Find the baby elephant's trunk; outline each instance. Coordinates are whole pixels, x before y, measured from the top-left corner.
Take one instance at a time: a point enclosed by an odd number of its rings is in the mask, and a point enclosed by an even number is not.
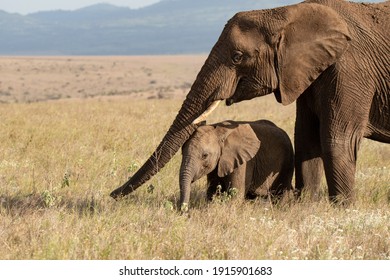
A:
[[[183,213],[188,211],[188,207],[190,196],[191,188],[191,184],[193,180],[194,176],[194,171],[190,168],[189,159],[187,158],[188,159],[183,159],[182,162],[180,169],[179,183],[180,185],[180,209]]]

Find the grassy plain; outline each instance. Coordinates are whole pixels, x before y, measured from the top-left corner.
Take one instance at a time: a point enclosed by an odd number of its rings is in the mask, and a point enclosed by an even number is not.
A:
[[[288,206],[272,206],[268,202],[258,201],[241,204],[231,201],[205,202],[205,180],[199,181],[193,189],[189,216],[180,215],[174,209],[179,196],[178,177],[180,152],[148,183],[127,198],[115,203],[108,194],[134,173],[154,149],[174,118],[182,102],[183,90],[175,91],[176,87],[192,81],[205,57],[190,58],[162,58],[155,66],[149,61],[149,73],[139,78],[140,87],[128,85],[128,92],[109,96],[97,86],[94,99],[79,95],[77,90],[54,101],[31,102],[35,100],[46,100],[44,92],[53,81],[52,76],[42,77],[41,90],[37,87],[30,100],[23,100],[23,92],[11,92],[0,106],[0,259],[7,259],[390,259],[390,146],[367,140],[363,141],[359,155],[356,179],[357,203],[347,209],[331,206],[326,199],[325,181],[323,185],[321,202],[313,203],[305,200]],[[294,105],[285,107],[277,104],[272,95],[228,107],[220,106],[210,118],[209,123],[228,119],[245,120],[270,119],[286,130],[292,139],[295,110]],[[101,82],[99,75],[84,85],[81,73],[80,80],[69,80],[69,87],[84,89]],[[75,58],[53,58],[49,64],[43,64],[37,68],[51,67],[52,63],[62,61],[53,75],[71,62],[80,61]],[[155,76],[168,71],[161,83],[166,83],[169,89],[166,96],[154,98],[160,82]],[[102,58],[90,59],[89,64],[84,62],[85,69],[98,63]],[[141,70],[145,62],[141,59],[135,64],[131,66]],[[120,58],[104,58],[110,66]],[[19,80],[25,74],[14,72],[13,79]],[[2,89],[9,80],[1,77]],[[138,89],[147,95],[136,95]],[[29,58],[34,63],[43,62]]]

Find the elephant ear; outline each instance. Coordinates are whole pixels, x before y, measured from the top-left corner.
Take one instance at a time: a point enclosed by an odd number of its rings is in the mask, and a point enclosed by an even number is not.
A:
[[[260,146],[260,142],[252,128],[249,124],[240,124],[233,127],[219,127],[220,139],[222,143],[222,150],[220,158],[218,165],[218,177],[224,177],[233,172],[234,169],[253,158],[259,150]]]
[[[322,5],[311,3],[304,3],[291,6],[287,9],[287,24],[279,34],[276,48],[277,56],[277,64],[279,83],[279,91],[276,91],[275,95],[278,101],[285,105],[292,103],[300,96],[321,73],[338,60],[347,48],[350,39],[347,24],[333,9]]]

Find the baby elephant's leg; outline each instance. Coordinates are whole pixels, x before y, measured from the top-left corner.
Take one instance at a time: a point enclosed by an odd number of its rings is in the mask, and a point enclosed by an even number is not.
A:
[[[227,190],[228,193],[234,194],[235,199],[244,200],[246,195],[246,190],[245,186],[246,180],[246,163],[235,169],[233,173],[227,176],[228,178],[229,184]]]
[[[207,200],[211,202],[214,196],[217,192],[218,186],[220,186],[223,188],[221,189],[226,189],[226,187],[222,181],[221,178],[219,178],[217,174],[217,170],[215,170],[213,171],[207,175],[207,181],[208,185],[207,192]]]

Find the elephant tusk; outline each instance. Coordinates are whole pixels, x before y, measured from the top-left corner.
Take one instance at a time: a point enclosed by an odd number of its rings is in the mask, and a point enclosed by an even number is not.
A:
[[[205,120],[206,120],[207,116],[211,114],[217,107],[221,101],[222,100],[216,100],[197,118],[191,123],[193,124],[197,124]]]

